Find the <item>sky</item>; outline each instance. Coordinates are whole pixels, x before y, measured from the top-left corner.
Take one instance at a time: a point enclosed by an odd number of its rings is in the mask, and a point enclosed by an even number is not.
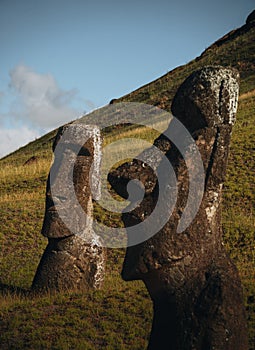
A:
[[[248,15],[255,7],[255,0],[244,0],[240,1],[226,0],[203,1],[137,0],[122,1],[84,0],[0,0],[0,158],[51,130],[92,110],[108,104],[111,99],[120,97],[161,76],[198,56],[215,41],[228,32],[243,25]]]

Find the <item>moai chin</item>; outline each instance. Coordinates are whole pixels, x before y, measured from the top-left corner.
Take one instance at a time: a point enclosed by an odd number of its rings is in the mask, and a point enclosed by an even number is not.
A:
[[[60,128],[54,141],[53,148],[55,158],[47,182],[45,215],[42,230],[42,234],[47,237],[49,241],[38,267],[32,286],[32,290],[69,290],[73,289],[84,290],[91,288],[99,288],[103,281],[105,265],[105,250],[100,245],[100,240],[92,228],[93,217],[92,192],[96,200],[100,195],[100,179],[99,175],[101,156],[101,138],[100,131],[97,127],[73,123]]]
[[[122,273],[124,280],[143,280],[153,301],[154,315],[148,350],[170,349],[179,350],[193,349],[200,350],[248,350],[246,323],[242,297],[242,289],[237,270],[226,253],[222,242],[221,211],[222,188],[225,178],[231,133],[237,109],[239,78],[238,72],[232,69],[216,67],[206,67],[190,75],[179,88],[172,103],[172,114],[179,119],[193,137],[200,152],[205,172],[205,182],[203,198],[197,214],[187,229],[178,233],[177,228],[189,193],[189,180],[184,160],[174,145],[162,135],[153,143],[163,151],[174,168],[178,185],[178,194],[176,206],[167,224],[151,238],[138,245],[127,248]],[[122,217],[128,232],[128,227],[143,221],[151,213],[157,199],[157,179],[152,175],[146,175],[150,180],[150,185],[141,204],[130,213],[124,213]],[[139,161],[133,159],[132,164],[133,173],[128,175],[128,179],[123,178],[129,163],[123,165],[109,175],[109,181],[119,194],[125,193],[124,185],[128,180],[136,177],[137,172],[143,171]],[[144,171],[149,173],[149,169],[145,167]],[[144,182],[144,189],[149,187]]]

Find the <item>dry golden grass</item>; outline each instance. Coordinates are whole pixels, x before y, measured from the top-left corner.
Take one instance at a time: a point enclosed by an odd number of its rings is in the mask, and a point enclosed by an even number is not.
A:
[[[24,202],[23,201],[37,200],[41,195],[41,191],[27,192],[21,191],[19,191],[15,193],[0,194],[0,204],[16,202],[20,201]]]
[[[239,100],[241,101],[249,98],[255,96],[255,89],[251,91],[250,91],[239,96]]]
[[[16,179],[25,178],[25,179],[34,178],[35,176],[39,176],[48,172],[51,164],[51,161],[46,159],[37,159],[39,160],[29,165],[22,165],[16,166],[5,164],[0,168],[0,184],[7,183],[8,183]]]

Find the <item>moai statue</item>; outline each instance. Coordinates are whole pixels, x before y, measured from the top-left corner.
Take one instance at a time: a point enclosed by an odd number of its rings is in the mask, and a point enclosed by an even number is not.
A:
[[[93,214],[92,193],[97,199],[100,195],[100,185],[99,170],[101,158],[101,135],[97,127],[73,123],[60,128],[54,141],[53,148],[55,158],[47,182],[45,215],[42,230],[42,234],[48,238],[48,244],[40,262],[32,286],[32,290],[68,290],[72,289],[85,290],[89,288],[99,288],[103,281],[105,266],[105,250],[100,245],[100,240],[91,227]]]
[[[178,193],[175,207],[169,220],[154,236],[137,245],[128,247],[123,265],[122,276],[124,280],[143,280],[153,301],[154,315],[148,350],[170,349],[177,350],[213,350],[248,350],[246,324],[241,285],[237,270],[225,250],[222,242],[221,209],[222,188],[225,178],[231,133],[236,114],[239,88],[237,71],[216,66],[206,67],[190,75],[179,88],[172,103],[172,113],[187,129],[195,141],[202,158],[204,170],[204,192],[198,212],[189,226],[182,232],[177,231],[189,193],[189,176],[186,162],[173,143],[162,134],[153,144],[163,151],[174,169],[177,180]],[[114,189],[125,198],[127,180],[138,178],[143,183],[144,199],[135,210],[121,215],[129,235],[129,227],[142,222],[151,214],[158,196],[158,182],[149,167],[134,159],[131,168],[130,163],[126,163],[110,174],[108,178]],[[188,162],[192,165],[192,152]],[[129,165],[131,170],[127,172]]]

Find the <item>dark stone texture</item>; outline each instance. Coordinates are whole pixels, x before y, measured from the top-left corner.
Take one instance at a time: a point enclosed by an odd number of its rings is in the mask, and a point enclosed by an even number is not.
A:
[[[92,191],[96,197],[100,195],[99,168],[101,157],[101,136],[98,128],[81,124],[71,124],[60,128],[55,139],[53,146],[55,157],[47,182],[45,215],[42,230],[42,234],[47,237],[49,241],[38,268],[31,289],[38,290],[80,289],[99,288],[103,280],[105,264],[105,250],[101,247],[99,238],[92,229],[93,216]],[[91,174],[92,178],[90,182],[90,171],[94,160],[93,167]],[[84,145],[84,135],[87,139]],[[70,134],[67,138],[67,129]],[[87,214],[85,218],[83,211]]]
[[[152,329],[148,349],[153,350],[167,349],[182,350],[190,349],[205,350],[244,350],[248,349],[246,324],[241,285],[237,270],[231,261],[223,246],[221,220],[221,205],[222,189],[225,178],[230,139],[237,109],[239,76],[237,71],[216,66],[217,67],[206,67],[194,73],[185,80],[178,90],[172,104],[172,112],[190,132],[200,152],[205,172],[205,185],[203,199],[196,217],[185,231],[177,234],[177,227],[187,200],[189,188],[189,181],[186,165],[181,155],[174,145],[162,135],[153,143],[163,150],[174,168],[178,183],[178,195],[176,205],[171,217],[165,226],[151,238],[139,245],[128,247],[123,265],[122,276],[125,280],[143,279],[153,301],[154,313]],[[157,181],[152,169],[145,166],[141,168],[140,161],[134,160],[121,166],[109,175],[109,180],[114,189],[125,198],[127,180],[136,178],[140,180],[146,190],[144,198],[138,207],[129,213],[123,213],[122,217],[128,233],[128,227],[143,221],[154,208],[158,190]],[[192,153],[188,161],[192,162]],[[150,184],[145,183],[149,180]]]
[[[67,237],[54,239],[50,238],[48,244],[40,262],[36,275],[33,282],[33,290],[54,290],[58,291],[63,290],[86,290],[90,288],[100,288],[103,280],[105,260],[104,248],[98,246],[96,242],[89,244],[81,237],[76,235],[74,235]]]
[[[246,24],[255,23],[255,10],[253,10],[248,16],[246,20]]]

